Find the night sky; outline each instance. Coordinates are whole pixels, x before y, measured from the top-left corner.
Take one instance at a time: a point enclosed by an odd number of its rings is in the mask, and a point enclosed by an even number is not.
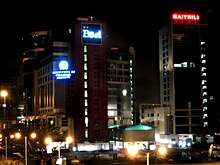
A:
[[[2,34],[0,47],[1,53],[0,68],[1,74],[5,67],[15,68],[21,59],[21,54],[19,54],[19,44],[21,33],[37,27],[44,26],[49,28],[71,26],[77,17],[93,16],[104,21],[108,24],[110,35],[115,36],[112,38],[120,38],[121,43],[115,42],[119,45],[130,45],[135,47],[136,53],[136,93],[137,103],[159,103],[159,68],[158,64],[159,60],[158,41],[158,32],[162,25],[166,22],[164,18],[170,17],[170,11],[179,10],[186,12],[190,11],[202,13],[202,17],[206,22],[211,24],[213,38],[219,36],[217,32],[218,27],[217,24],[218,17],[217,6],[218,6],[216,1],[208,0],[156,0],[151,2],[149,1],[113,1],[78,1],[57,1],[59,2],[52,1],[48,4],[44,1],[36,1],[33,3],[15,2],[18,4],[7,2],[0,12],[1,24],[1,30]],[[213,63],[212,68],[214,71],[214,65],[218,63],[216,59],[220,56],[215,46],[219,45],[218,40],[213,43],[213,53],[210,58]],[[213,81],[215,85],[213,88],[218,85],[214,81],[215,77],[213,76]]]

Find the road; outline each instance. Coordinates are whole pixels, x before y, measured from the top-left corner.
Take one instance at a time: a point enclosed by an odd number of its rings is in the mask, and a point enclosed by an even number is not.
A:
[[[75,159],[75,158],[79,159],[81,164],[86,165],[147,165],[147,161],[146,152],[140,153],[135,158],[131,158],[127,157],[125,153],[119,152],[116,155],[117,155],[115,158],[115,152],[90,152],[92,153],[86,152],[71,152],[64,155],[68,160]],[[178,150],[176,149],[169,152],[168,157],[165,159],[158,158],[158,156],[151,154],[149,161],[149,165],[170,165],[174,164],[176,165],[181,164],[179,165],[186,164],[190,164],[201,165],[199,164],[206,165],[220,165],[220,159],[219,161],[215,161],[209,162],[207,158],[207,153],[204,154],[204,153],[200,151],[202,153],[194,152],[190,153],[192,154],[188,154],[188,152],[181,152],[184,150]]]
[[[148,163],[146,162],[127,161],[111,161],[99,160],[95,160],[97,161],[89,162],[84,162],[84,165],[145,165]],[[197,161],[197,163],[193,162],[180,162],[182,163],[174,162],[151,162],[148,164],[153,165],[190,165],[188,164],[193,165],[220,165],[220,162],[202,162],[198,163]]]

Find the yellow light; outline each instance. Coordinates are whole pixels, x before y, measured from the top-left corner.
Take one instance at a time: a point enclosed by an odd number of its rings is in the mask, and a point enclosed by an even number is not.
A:
[[[15,133],[15,137],[16,139],[20,139],[21,138],[21,134],[22,133],[19,132]]]
[[[69,144],[73,142],[73,138],[70,136],[69,135],[66,139],[66,142]]]
[[[6,97],[8,94],[8,92],[4,90],[2,92],[1,90],[1,95],[2,97]]]
[[[133,144],[134,145],[129,145],[127,149],[128,154],[132,157],[135,157],[137,154],[139,150],[139,147],[138,146]]]
[[[45,144],[50,144],[52,142],[52,138],[50,137],[46,137],[45,140]]]
[[[34,139],[38,136],[37,135],[34,131],[33,133],[30,134],[32,135],[30,135],[32,139]]]
[[[162,147],[159,147],[158,151],[161,155],[165,155],[167,152],[167,148],[164,146],[160,146]]]
[[[14,133],[13,135],[12,133],[10,136],[11,139],[14,139],[15,137]]]

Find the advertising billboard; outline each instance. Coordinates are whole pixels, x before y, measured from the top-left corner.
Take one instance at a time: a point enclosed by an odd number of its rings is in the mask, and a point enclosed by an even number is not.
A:
[[[52,73],[55,77],[57,79],[70,79],[72,74],[75,74],[75,70],[70,70],[69,64],[67,60],[63,60],[56,62],[55,70],[52,71]]]
[[[82,23],[81,26],[81,38],[82,44],[102,44],[102,28],[101,24],[89,23]]]

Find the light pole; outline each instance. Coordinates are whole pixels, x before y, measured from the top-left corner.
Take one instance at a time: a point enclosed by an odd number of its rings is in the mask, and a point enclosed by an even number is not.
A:
[[[166,146],[160,146],[157,151],[160,156],[165,157],[168,151]],[[148,163],[148,165],[149,165],[149,164]]]
[[[7,135],[5,138],[5,159],[7,163],[7,149],[8,151],[7,144]]]
[[[24,142],[25,156],[25,165],[28,165],[28,140],[26,134],[24,137]],[[30,135],[31,139],[35,139],[37,136],[38,135],[34,132],[33,131]],[[19,132],[15,133],[15,137],[16,139],[20,139],[21,138],[21,134],[22,133]]]
[[[1,92],[1,96],[4,98],[4,102],[3,107],[5,107],[6,102],[6,98],[8,94],[9,93],[5,90],[3,90]]]
[[[62,142],[59,142],[57,146],[56,145],[58,153],[58,158],[56,162],[56,164],[62,165],[62,161],[61,156],[60,145],[61,147]],[[50,145],[53,141],[51,137],[46,137],[45,139],[45,143],[46,145]],[[71,136],[67,136],[65,140],[66,143],[69,144],[73,142],[73,138]],[[51,145],[54,147],[56,146]]]
[[[7,107],[6,102],[6,97],[8,96],[8,92],[6,90],[2,90],[1,93],[2,98],[3,96],[3,103],[2,107],[5,109],[3,109],[4,113],[3,111],[4,119],[3,119],[5,123],[6,113],[6,105]],[[7,146],[7,136],[5,131],[5,159],[7,163],[7,149],[8,151]],[[3,126],[4,130],[6,128],[5,124],[4,122]]]
[[[6,111],[5,113],[6,109],[6,105],[7,107],[6,102],[6,97],[8,96],[8,92],[6,90],[2,90],[1,93],[2,98],[3,96],[3,103],[2,107],[4,108],[4,121],[5,123],[6,113]],[[4,127],[5,129],[5,126]]]
[[[149,159],[150,153],[148,152],[146,153],[147,161],[147,165],[149,165]]]

